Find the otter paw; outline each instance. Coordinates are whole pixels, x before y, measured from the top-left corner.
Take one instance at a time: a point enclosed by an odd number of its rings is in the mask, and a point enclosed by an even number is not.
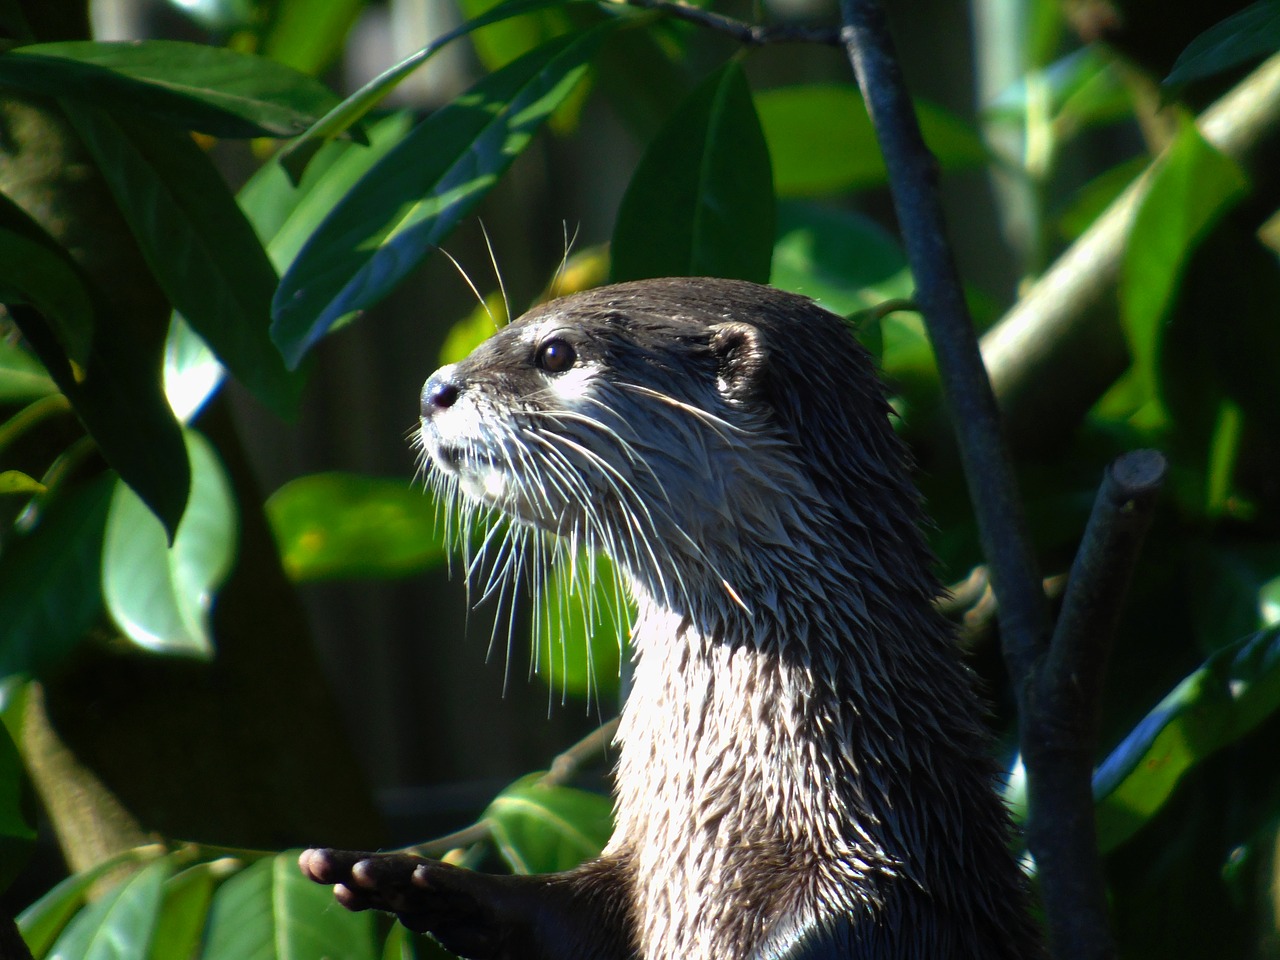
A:
[[[335,897],[342,906],[355,911],[373,909],[394,913],[405,926],[418,932],[429,932],[456,954],[479,959],[497,956],[498,938],[490,895],[491,878],[436,861],[401,853],[380,853],[311,849],[300,854],[299,865],[303,874],[315,882],[334,886]]]

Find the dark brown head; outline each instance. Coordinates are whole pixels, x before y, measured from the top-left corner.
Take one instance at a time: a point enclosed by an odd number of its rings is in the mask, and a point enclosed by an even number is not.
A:
[[[424,385],[420,439],[443,484],[522,523],[606,551],[656,596],[672,597],[706,577],[714,584],[738,583],[744,564],[755,568],[790,551],[855,549],[855,564],[875,564],[877,542],[890,542],[902,577],[929,593],[928,558],[915,531],[916,506],[901,447],[887,422],[888,408],[868,356],[840,319],[801,297],[742,281],[679,278],[635,282],[593,290],[539,306],[493,336],[462,362],[439,369]]]

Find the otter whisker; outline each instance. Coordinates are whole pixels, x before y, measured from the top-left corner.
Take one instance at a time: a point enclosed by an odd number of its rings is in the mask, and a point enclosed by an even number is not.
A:
[[[475,297],[478,303],[494,326],[495,330],[501,326],[493,314],[486,300],[461,264],[449,251],[442,247],[436,248],[450,261]],[[508,311],[508,320],[510,316]]]
[[[732,423],[692,404],[687,403],[658,390],[638,384],[621,381],[615,387],[626,390],[657,400],[693,417],[710,427],[728,444],[739,445],[745,442],[742,438],[751,436],[754,431]]]

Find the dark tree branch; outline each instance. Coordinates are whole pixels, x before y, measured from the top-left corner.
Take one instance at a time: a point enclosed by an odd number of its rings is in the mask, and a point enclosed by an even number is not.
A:
[[[841,40],[838,32],[829,28],[787,24],[753,24],[738,20],[704,9],[671,0],[626,0],[627,5],[661,12],[674,18],[684,20],[726,35],[748,46],[759,46],[776,43],[809,43],[832,46],[841,46]]]
[[[1096,921],[1107,916],[1102,859],[1097,847],[1095,813],[1091,784],[1097,745],[1102,682],[1122,604],[1166,469],[1165,457],[1155,451],[1141,450],[1122,455],[1107,469],[1071,571],[1066,594],[1049,653],[1034,678],[1024,707],[1022,749],[1028,772],[1028,842],[1044,880],[1042,891],[1047,915],[1051,918],[1053,943],[1061,956],[1104,957],[1115,953],[1108,927]]]
[[[842,0],[844,41],[891,175],[890,186],[920,306],[928,324],[983,543],[1000,603],[1000,622],[1012,675],[1026,679],[1048,643],[1048,616],[1034,557],[1027,544],[1020,502],[999,429],[996,405],[983,365],[947,235],[937,188],[937,165],[921,138],[910,97],[903,83],[883,14],[875,0]]]

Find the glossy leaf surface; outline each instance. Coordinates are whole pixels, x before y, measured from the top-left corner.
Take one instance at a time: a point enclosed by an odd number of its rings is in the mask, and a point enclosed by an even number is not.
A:
[[[223,883],[214,896],[202,960],[333,960],[373,960],[377,955],[373,934],[373,916],[369,913],[350,913],[334,904],[331,890],[303,878],[297,866],[298,851],[294,849],[260,861]]]
[[[125,43],[70,41],[22,46],[0,56],[0,82],[32,92],[69,98],[88,104],[145,115],[172,125],[224,137],[293,136],[301,133],[339,102],[337,97],[318,81],[273,60],[218,47],[167,40],[149,40]]]
[[[271,298],[276,284],[275,273],[259,241],[209,160],[187,136],[92,111],[77,109],[68,111],[71,120],[93,154],[148,263],[169,300],[215,352],[236,378],[276,412],[287,417],[294,410],[300,388],[298,379],[289,375],[268,334]]]
[[[614,281],[669,276],[715,276],[767,282],[773,245],[775,215],[769,155],[743,71],[735,61],[711,75],[682,103],[648,147],[628,187],[617,216],[611,249]]]
[[[163,885],[174,866],[170,857],[150,864],[133,876],[114,887],[75,916],[51,949],[51,956],[63,960],[136,960],[147,956],[157,924],[159,911],[163,898]]]
[[[439,510],[434,498],[405,478],[385,479],[339,473],[305,475],[281,487],[268,500],[265,507],[286,571],[295,582],[337,578],[402,576],[441,564],[445,556]]]
[[[514,872],[523,874],[551,872],[569,869],[598,854],[607,842],[612,829],[612,805],[607,797],[568,787],[542,785],[537,782],[541,775],[533,774],[518,781],[493,800],[485,815],[498,850]]]
[[[339,319],[377,303],[472,209],[581,79],[602,35],[599,29],[553,41],[479,82],[469,91],[428,118],[372,168],[334,209],[298,255],[275,295],[272,335],[289,362],[294,365]]]
[[[56,385],[40,363],[30,352],[19,345],[5,340],[0,340],[0,403],[11,404],[34,400],[56,392]]]
[[[1181,54],[1164,82],[1168,85],[1177,85],[1191,82],[1267,56],[1280,50],[1280,0],[1259,0],[1212,26],[1190,43]]]
[[[230,484],[211,445],[198,432],[188,430],[185,435],[193,479],[189,504],[170,547],[162,528],[138,497],[123,484],[116,484],[107,521],[102,560],[102,589],[108,612],[126,637],[147,650],[201,657],[211,656],[213,648],[209,617],[216,592],[230,570],[234,559],[237,521],[235,503]]]

